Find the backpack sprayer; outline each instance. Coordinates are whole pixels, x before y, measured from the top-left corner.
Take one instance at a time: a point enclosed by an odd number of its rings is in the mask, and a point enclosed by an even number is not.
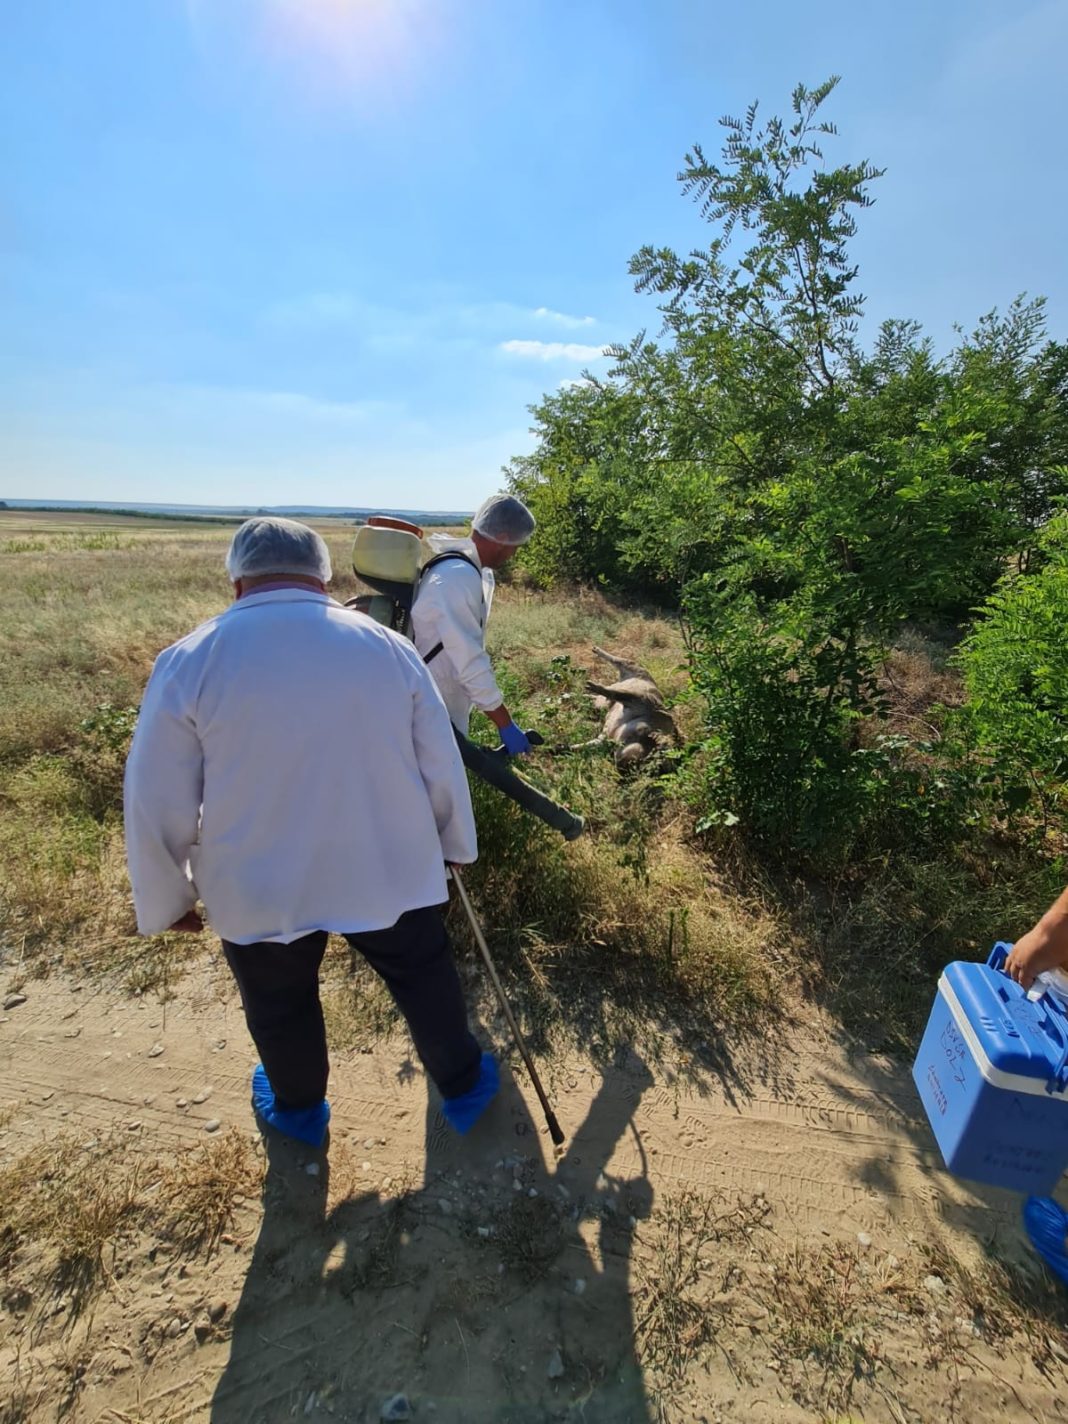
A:
[[[420,580],[430,568],[445,560],[460,560],[479,570],[471,557],[459,550],[449,550],[425,558],[424,530],[416,524],[390,516],[374,515],[357,532],[353,547],[352,564],[357,577],[375,591],[349,600],[346,605],[366,614],[376,621],[406,637],[411,637],[411,609]],[[425,661],[430,662],[440,646],[425,656]]]
[[[459,551],[449,551],[424,559],[423,529],[416,524],[388,516],[377,515],[369,518],[355,536],[352,559],[354,573],[374,591],[349,600],[346,604],[405,637],[411,637],[411,609],[421,576],[432,566],[446,559],[461,559],[477,569],[472,559]],[[503,989],[482,930],[460,875],[453,867],[452,876],[491,981],[542,1108],[554,1146],[562,1145],[564,1137]],[[428,664],[441,649],[440,644],[424,656]],[[541,741],[533,732],[529,739]]]

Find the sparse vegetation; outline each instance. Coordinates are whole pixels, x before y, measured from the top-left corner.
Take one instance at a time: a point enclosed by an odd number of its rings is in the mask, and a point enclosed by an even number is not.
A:
[[[0,1266],[9,1267],[14,1256],[25,1248],[48,1252],[48,1282],[52,1293],[69,1296],[74,1315],[81,1314],[110,1273],[118,1236],[133,1224],[144,1182],[144,1164],[124,1159],[116,1137],[86,1148],[62,1138],[42,1145],[0,1169]]]
[[[180,1255],[199,1252],[210,1258],[241,1200],[257,1195],[264,1168],[246,1138],[233,1129],[200,1148],[173,1159],[130,1149],[129,1134],[117,1130],[86,1145],[62,1134],[0,1166],[0,1271],[7,1279],[6,1293],[18,1298],[12,1283],[32,1278],[35,1296],[43,1284],[45,1308],[58,1299],[68,1301],[73,1319],[90,1306],[99,1291],[112,1283],[121,1251],[146,1233]]]
[[[343,1289],[346,1295],[379,1289],[396,1283],[396,1274],[403,1244],[402,1239],[409,1220],[409,1206],[404,1196],[387,1202],[385,1209],[368,1232],[366,1245],[345,1271]]]
[[[3,598],[13,610],[0,680],[0,802],[0,925],[22,944],[30,967],[60,944],[68,965],[115,974],[131,989],[168,994],[211,937],[165,936],[146,942],[134,939],[121,839],[121,781],[124,758],[144,680],[159,649],[226,604],[222,559],[228,535],[197,530],[136,533],[120,558],[104,549],[80,550],[67,559],[0,563]],[[532,1025],[544,1034],[591,1035],[600,1052],[640,1029],[643,1015],[656,1004],[646,1037],[654,1047],[665,1018],[742,1020],[767,998],[768,980],[759,956],[778,931],[758,902],[740,903],[709,885],[702,858],[687,845],[686,816],[665,798],[656,772],[621,781],[609,758],[594,750],[542,758],[523,770],[588,816],[595,836],[569,849],[493,792],[474,787],[485,854],[472,880]],[[490,634],[510,698],[554,746],[590,739],[599,723],[581,686],[592,641],[622,642],[657,670],[668,690],[682,689],[682,647],[677,627],[651,612],[621,608],[595,593],[536,597],[520,583],[502,589]],[[377,980],[336,944],[328,960],[325,1007],[332,1040],[340,1046],[367,1046],[396,1022],[392,1003]],[[348,533],[330,532],[341,597],[347,596]],[[601,985],[596,997],[572,993],[578,983]],[[467,929],[458,918],[453,929],[463,945]]]
[[[715,1199],[684,1192],[662,1207],[653,1224],[653,1239],[640,1265],[636,1302],[635,1338],[639,1354],[664,1385],[679,1381],[695,1358],[714,1342],[717,1328],[728,1317],[730,1309],[709,1299],[710,1285],[720,1275],[720,1294],[727,1290],[739,1270],[735,1263],[727,1264],[725,1272],[718,1248],[726,1248],[748,1258],[755,1244],[752,1238],[769,1213],[764,1200],[739,1201],[733,1208]]]
[[[258,1194],[263,1178],[263,1162],[254,1153],[246,1136],[233,1128],[196,1150],[187,1152],[173,1163],[159,1169],[158,1184],[154,1187],[150,1208],[161,1236],[183,1252],[201,1251],[210,1256],[222,1234],[232,1223],[237,1201]]]
[[[504,1266],[515,1272],[522,1281],[532,1283],[544,1277],[565,1246],[565,1214],[561,1206],[542,1196],[531,1198],[522,1193],[497,1214],[495,1235],[492,1245]]]
[[[841,1412],[850,1407],[856,1382],[873,1383],[880,1363],[878,1333],[871,1318],[875,1303],[897,1293],[909,1299],[903,1280],[896,1270],[875,1267],[874,1274],[853,1248],[837,1242],[811,1251],[795,1251],[778,1260],[772,1270],[771,1287],[767,1294],[775,1323],[775,1346],[781,1359],[799,1362],[805,1383],[795,1387],[795,1399]]]
[[[536,409],[540,447],[512,471],[541,520],[524,568],[502,580],[489,637],[509,707],[546,742],[521,770],[585,817],[591,834],[570,846],[479,782],[472,787],[483,854],[468,876],[510,994],[538,1055],[579,1055],[603,1067],[630,1050],[672,1082],[706,1086],[800,987],[874,1048],[909,1051],[940,968],[1028,925],[1059,887],[1068,695],[1060,636],[1066,617],[1062,515],[1053,515],[1066,490],[1065,347],[1045,340],[1040,303],[988,317],[942,362],[911,323],[887,323],[868,355],[856,345],[848,243],[877,171],[865,163],[819,173],[817,113],[834,84],[794,94],[795,126],[729,120],[724,165],[690,154],[683,181],[725,231],[691,260],[646,247],[632,264],[640,287],[661,294],[670,348],[639,341],[618,351],[614,376],[557,392]],[[142,690],[157,651],[224,606],[226,525],[25,520],[5,512],[0,561],[0,937],[19,952],[12,983],[61,965],[167,1002],[211,935],[136,940],[122,853],[122,772]],[[850,1242],[779,1239],[762,1195],[728,1203],[714,1191],[668,1196],[645,1220],[601,1220],[602,1247],[634,1253],[635,1281],[627,1322],[660,1419],[673,1418],[671,1396],[717,1355],[747,1389],[758,1367],[775,1373],[780,1396],[827,1420],[884,1408],[897,1424],[907,1418],[916,1349],[946,1379],[946,1408],[959,1413],[973,1339],[995,1360],[1021,1348],[1046,1376],[1063,1375],[1063,1301],[999,1260],[965,1266],[941,1248],[918,1249],[907,1263]],[[214,1253],[263,1174],[250,1144],[234,1129],[176,1160],[62,1137],[10,1158],[0,1172],[0,1265],[21,1311],[23,1275],[77,1319],[114,1279],[118,1253],[146,1232],[179,1268]],[[420,1213],[406,1182],[378,1201],[365,1185],[372,1166],[339,1147],[328,1218],[314,1223],[338,1268],[314,1260],[315,1291],[338,1279],[341,1299],[419,1288],[426,1261],[410,1248]],[[601,723],[584,686],[594,644],[616,648],[648,667],[666,695],[684,743],[624,776],[594,739]],[[534,1291],[548,1290],[584,1211],[530,1189],[493,1210],[489,1232],[462,1216],[457,1237]],[[325,963],[324,1010],[334,1050],[369,1050],[398,1023],[383,985],[336,940]],[[468,1312],[500,1288],[487,1274],[474,1287],[446,1281],[433,1300],[452,1319],[469,1369]],[[497,1027],[464,918],[452,907],[450,924],[483,1028]],[[145,1327],[148,1359],[192,1324],[175,1317]],[[61,1408],[75,1407],[87,1364],[72,1346]],[[351,530],[327,528],[344,599]],[[732,228],[753,236],[743,267],[726,264]]]

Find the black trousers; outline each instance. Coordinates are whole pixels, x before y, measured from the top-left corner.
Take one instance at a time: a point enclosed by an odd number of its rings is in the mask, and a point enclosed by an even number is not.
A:
[[[290,944],[259,942],[243,946],[223,941],[224,954],[238,984],[247,1024],[281,1109],[312,1107],[324,1098],[330,1071],[319,989],[319,971],[328,939],[326,932],[314,932]],[[409,911],[388,929],[344,936],[352,948],[360,953],[385,982],[408,1025],[419,1058],[444,1098],[459,1096],[475,1086],[482,1053],[468,1026],[463,994],[441,913],[435,906]]]

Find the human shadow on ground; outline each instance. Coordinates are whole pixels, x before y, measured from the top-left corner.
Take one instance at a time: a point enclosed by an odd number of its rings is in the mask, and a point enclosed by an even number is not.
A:
[[[449,1135],[433,1096],[427,1107],[425,1161],[421,1186],[354,1192],[331,1205],[329,1154],[315,1154],[268,1134],[262,1222],[233,1322],[229,1359],[211,1402],[211,1424],[269,1424],[298,1417],[377,1422],[386,1399],[403,1392],[415,1419],[447,1424],[528,1424],[575,1419],[592,1424],[649,1424],[651,1418],[634,1341],[632,1258],[638,1225],[651,1211],[653,1195],[632,1117],[652,1077],[634,1057],[602,1077],[584,1119],[559,1160],[550,1160],[548,1141],[507,1068],[497,1100],[466,1140]],[[625,1163],[622,1174],[612,1175],[613,1157]]]

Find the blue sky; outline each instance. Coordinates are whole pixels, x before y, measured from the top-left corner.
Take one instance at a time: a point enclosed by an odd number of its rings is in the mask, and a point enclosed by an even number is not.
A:
[[[644,241],[690,248],[705,232],[674,181],[685,151],[696,141],[717,150],[717,117],[759,97],[766,111],[782,110],[794,83],[843,75],[831,112],[843,135],[827,149],[831,161],[865,157],[887,168],[855,246],[871,324],[889,315],[916,317],[943,347],[953,330],[1024,290],[1048,296],[1051,334],[1067,335],[1065,138],[1068,133],[1068,4],[1063,0],[905,0],[878,6],[685,0],[4,0],[0,28],[0,497],[470,507],[500,484],[500,465],[529,446],[527,405],[600,360],[602,345],[659,325],[653,301],[633,294],[626,260]]]

